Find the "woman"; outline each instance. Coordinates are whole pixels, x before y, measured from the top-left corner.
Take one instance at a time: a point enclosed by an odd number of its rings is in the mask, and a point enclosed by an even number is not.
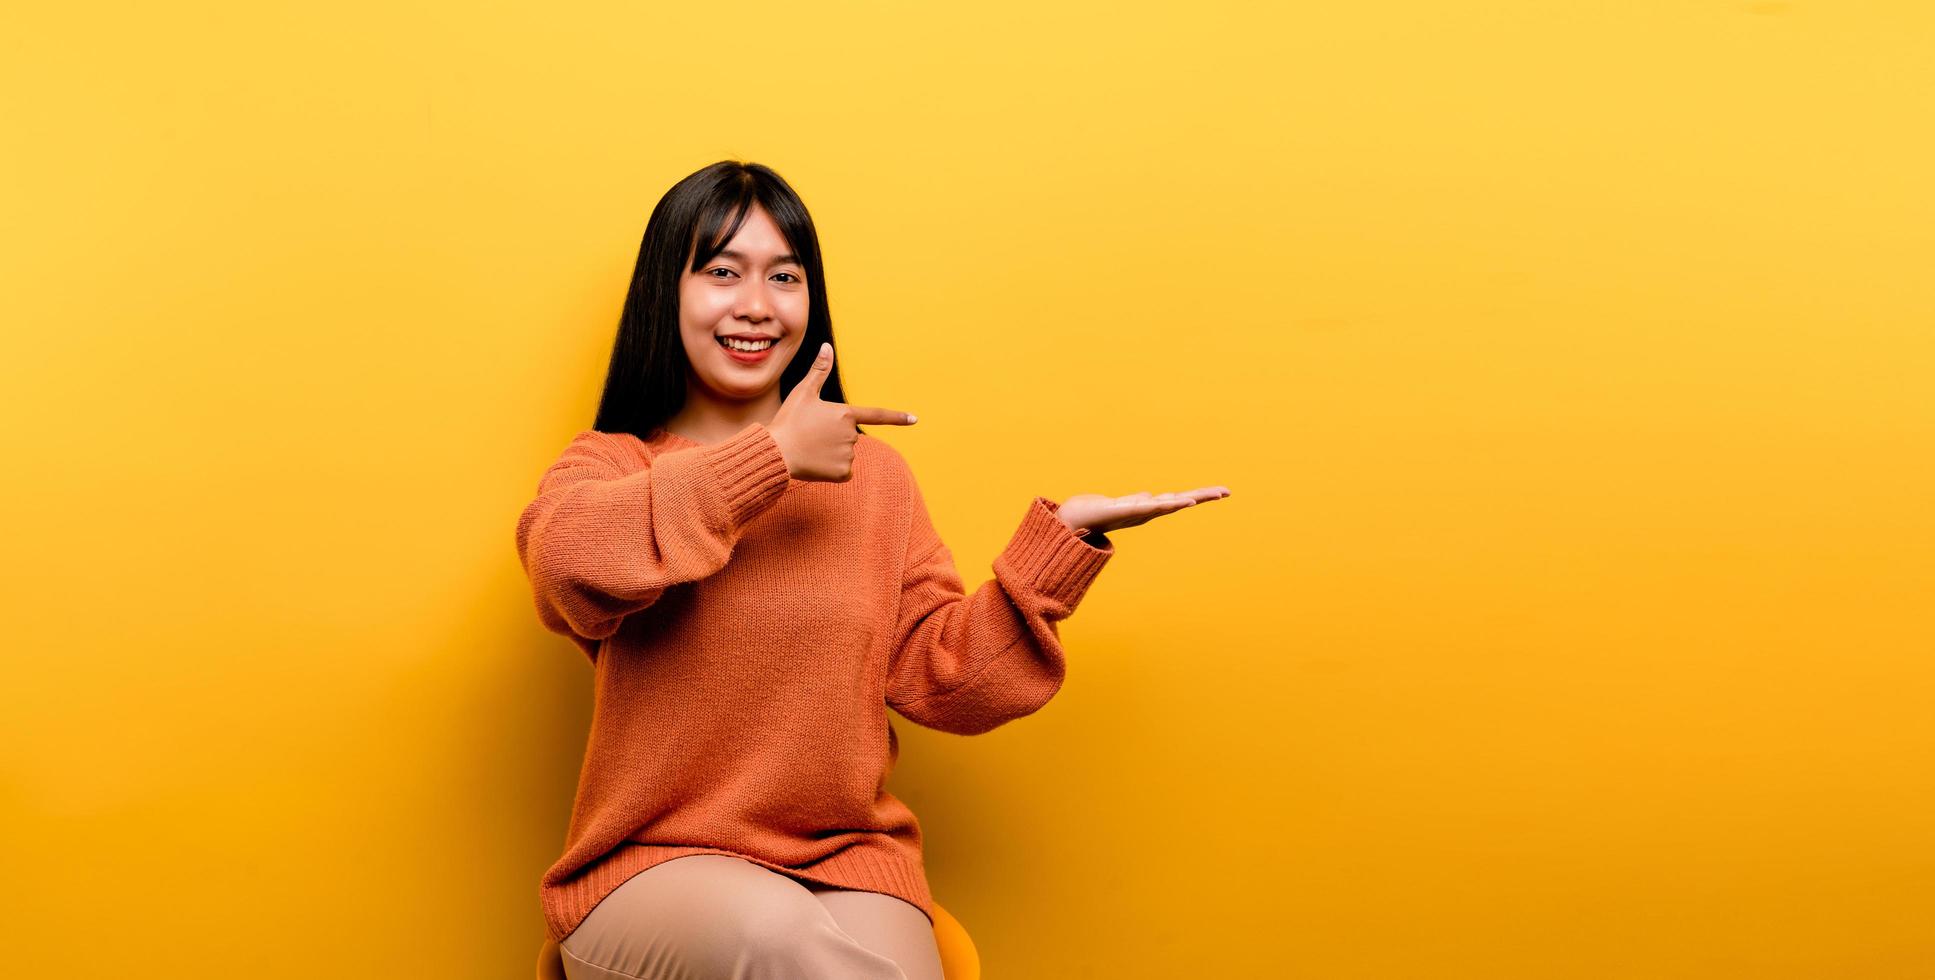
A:
[[[856,424],[913,425],[912,413],[846,404],[833,356],[827,293],[815,228],[801,200],[775,172],[757,164],[722,161],[680,180],[656,206],[645,231],[594,428],[578,433],[545,475],[518,523],[517,543],[543,625],[574,640],[595,667],[594,715],[564,852],[540,883],[547,924],[573,980],[648,977],[941,978],[916,817],[884,788],[899,748],[885,708],[937,730],[973,735],[1037,710],[1060,688],[1065,664],[1056,629],[1115,550],[1105,533],[1229,494],[1223,486],[1172,494],[1034,499],[988,581],[968,595],[903,457]]]

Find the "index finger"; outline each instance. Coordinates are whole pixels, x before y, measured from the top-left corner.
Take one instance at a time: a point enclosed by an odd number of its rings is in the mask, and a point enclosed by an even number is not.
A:
[[[854,415],[854,423],[861,424],[912,425],[918,417],[909,413],[877,407],[849,406]]]

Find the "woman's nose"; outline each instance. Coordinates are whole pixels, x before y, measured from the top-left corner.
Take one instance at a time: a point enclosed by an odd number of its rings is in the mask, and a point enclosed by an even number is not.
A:
[[[749,286],[742,294],[738,314],[749,319],[762,320],[770,316],[770,305],[763,285],[754,284]]]

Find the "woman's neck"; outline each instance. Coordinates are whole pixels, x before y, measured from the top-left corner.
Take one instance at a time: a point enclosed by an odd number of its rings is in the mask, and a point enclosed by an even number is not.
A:
[[[660,427],[667,431],[693,441],[708,444],[728,439],[753,423],[770,424],[776,415],[780,401],[774,389],[759,398],[748,401],[732,401],[688,395],[686,405]]]

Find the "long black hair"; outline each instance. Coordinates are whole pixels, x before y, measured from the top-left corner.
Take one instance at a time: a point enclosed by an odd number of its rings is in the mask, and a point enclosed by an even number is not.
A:
[[[606,433],[627,432],[644,439],[684,407],[689,363],[679,329],[679,286],[683,271],[697,272],[732,240],[755,202],[769,214],[803,267],[809,294],[809,315],[804,339],[780,377],[780,398],[784,398],[807,372],[822,343],[833,341],[829,304],[820,249],[813,220],[799,196],[775,171],[757,163],[723,160],[684,177],[662,196],[648,220],[618,327],[594,428]],[[823,400],[845,402],[837,358],[820,393]]]

